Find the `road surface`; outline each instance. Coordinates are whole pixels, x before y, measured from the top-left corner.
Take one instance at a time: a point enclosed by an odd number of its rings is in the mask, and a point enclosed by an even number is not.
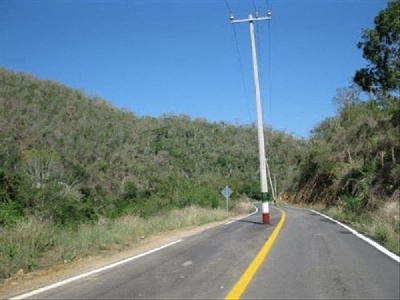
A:
[[[145,299],[171,298],[176,299],[223,299],[230,293],[259,252],[265,245],[281,219],[282,212],[271,205],[271,225],[263,225],[260,212],[241,220],[222,225],[185,239],[162,249],[112,268],[31,296],[32,298],[73,299],[122,299],[126,298]],[[351,298],[374,299],[399,299],[399,263],[376,249],[337,224],[311,211],[284,207],[280,209],[286,212],[286,218],[282,227],[265,258],[241,293],[241,299],[274,299],[281,298],[300,299],[320,299],[324,298],[347,299]]]

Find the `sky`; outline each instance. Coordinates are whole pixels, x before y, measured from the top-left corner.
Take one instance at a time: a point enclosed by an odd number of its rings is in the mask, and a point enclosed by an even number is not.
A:
[[[131,110],[137,116],[189,115],[192,119],[200,118],[212,122],[223,122],[236,125],[256,124],[256,111],[249,29],[249,22],[231,25],[229,18],[232,12],[236,19],[246,19],[251,14],[266,15],[267,9],[271,10],[273,19],[255,22],[255,31],[264,125],[293,135],[299,138],[308,138],[312,129],[325,119],[335,115],[335,108],[332,102],[338,88],[349,86],[356,70],[368,65],[357,46],[364,28],[374,28],[373,21],[378,12],[387,7],[387,1],[381,0],[136,0],[125,1],[115,0],[0,0],[0,66],[14,71],[29,73],[40,79],[49,79],[83,91],[88,95],[97,95],[117,107]]]

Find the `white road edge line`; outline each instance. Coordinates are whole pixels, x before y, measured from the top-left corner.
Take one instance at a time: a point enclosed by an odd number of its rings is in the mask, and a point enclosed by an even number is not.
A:
[[[58,287],[76,281],[94,274],[100,273],[101,272],[118,266],[129,262],[142,257],[156,252],[183,241],[183,238],[175,241],[153,249],[135,256],[128,258],[106,266],[84,273],[56,283],[43,287],[21,295],[9,299],[24,299],[38,294]]]
[[[228,225],[237,221],[248,217],[258,212],[258,208],[253,204],[254,208],[255,206],[255,211],[247,215],[240,218],[229,221],[223,225]]]
[[[359,238],[363,240],[371,245],[383,253],[399,263],[400,263],[400,257],[395,254],[376,242],[367,237],[348,226],[328,216],[316,211],[311,209],[307,209],[334,222],[343,227]]]

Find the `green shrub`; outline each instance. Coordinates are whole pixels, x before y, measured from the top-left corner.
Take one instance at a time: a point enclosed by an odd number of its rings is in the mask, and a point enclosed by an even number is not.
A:
[[[37,264],[39,259],[48,251],[54,248],[55,244],[55,239],[58,230],[52,223],[39,221],[34,219],[30,219],[25,221],[18,221],[15,225],[4,227],[0,227],[0,278],[6,278],[12,275],[19,269],[30,270],[34,269]]]
[[[348,215],[351,215],[356,214],[360,211],[362,203],[361,200],[355,197],[348,196],[344,196],[342,200],[343,201],[343,205],[344,213]]]
[[[184,198],[187,205],[195,205],[206,208],[214,208],[212,209],[223,207],[223,196],[218,192],[214,189],[201,186],[197,186],[199,187],[194,187],[185,193]]]

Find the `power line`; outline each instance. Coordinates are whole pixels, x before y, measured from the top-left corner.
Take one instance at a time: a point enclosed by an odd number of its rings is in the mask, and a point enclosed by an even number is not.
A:
[[[237,54],[238,57],[239,67],[241,78],[244,94],[244,98],[246,103],[248,115],[250,120],[253,120],[252,115],[250,111],[249,103],[247,95],[247,89],[244,76],[243,65],[241,58],[241,54],[236,31],[235,26],[231,26],[233,30],[233,34],[234,36]],[[234,15],[231,8],[227,0],[224,0],[224,2],[228,11],[230,15]]]
[[[228,4],[227,0],[224,0],[224,2],[229,13],[230,14],[232,14],[232,11],[229,4]]]
[[[258,11],[257,6],[255,2],[255,0],[252,0],[253,5],[256,15],[257,18],[258,16]]]
[[[244,94],[245,99],[248,113],[250,120],[252,119],[252,113],[251,115],[250,110],[249,103],[247,93],[247,89],[245,81],[244,73],[243,68],[243,64],[241,58],[241,54],[238,41],[237,35],[236,31],[235,26],[231,26],[233,29],[235,40],[236,47],[238,58],[240,71]]]
[[[236,30],[234,26],[232,26],[235,39],[236,48],[238,56],[239,61],[240,71],[242,79],[243,87],[246,94],[247,94],[247,90],[245,82],[244,75],[243,66],[241,58],[241,54],[238,41],[237,36]]]
[[[260,49],[259,32],[259,25],[257,21],[255,25],[256,33],[255,37],[256,41],[257,47],[259,50],[257,53],[257,59],[261,65],[260,57],[259,53],[261,52]],[[255,0],[252,0],[253,5],[255,12],[255,17],[258,18],[258,9]],[[260,68],[258,68],[258,72],[260,73]]]
[[[264,82],[264,78],[266,83],[265,85],[267,89],[268,101],[268,116],[264,112],[264,107],[263,110],[263,119],[268,117],[269,122],[264,122],[272,125],[272,90],[271,77],[272,79],[271,70],[271,32],[270,21],[267,25],[268,44],[267,51],[268,51],[267,58],[267,64],[266,76],[264,76],[264,69],[262,66],[262,60],[263,54],[262,56],[263,51],[261,49],[261,36],[262,36],[259,32],[258,23],[256,23],[256,39],[257,47],[259,50],[257,53],[257,58],[259,62],[259,66],[258,69],[261,82]],[[267,12],[270,12],[270,7],[269,0],[266,0]],[[253,5],[256,9],[255,0],[253,0]],[[268,136],[267,141],[268,143]]]
[[[263,110],[263,119],[267,118],[270,122],[265,122],[265,120],[262,122],[272,125],[272,94],[271,73],[271,26],[269,21],[267,29],[268,44],[267,48],[266,48],[268,52],[267,57],[267,68],[268,69],[264,70],[262,61],[263,53],[261,46],[261,36],[259,26],[257,21],[255,26],[256,32],[256,36],[255,36],[257,47],[259,50],[257,53],[257,59],[259,62],[258,70],[261,83],[266,81],[265,85],[268,90],[266,95],[268,95],[268,114],[264,114],[264,107]],[[258,8],[256,2],[256,0],[252,0],[253,7],[256,12],[256,19],[258,16]],[[267,12],[271,11],[270,10],[270,5],[269,0],[266,0]],[[267,141],[268,143],[268,136]]]
[[[257,59],[259,63],[258,66],[258,73],[259,71],[261,82],[262,80],[262,73],[260,69],[260,66],[262,66],[262,62],[261,58],[260,53],[262,53],[261,48],[260,36],[259,32],[259,25],[257,21],[255,25],[256,33],[255,38],[257,46],[258,52],[257,50],[256,56],[257,54]]]
[[[258,68],[260,78],[261,83],[265,77],[263,76],[264,74],[262,66],[263,65],[262,60],[262,55],[263,51],[261,49],[261,38],[259,26],[258,22],[256,22],[256,26],[255,27],[256,31],[255,40],[256,38],[257,49],[259,49],[257,52],[257,59],[259,63]],[[256,2],[256,0],[252,0],[253,7],[255,11],[255,16],[257,19],[258,15],[258,8]],[[270,57],[268,60],[267,81],[270,74],[269,75]],[[269,110],[269,117],[270,121],[272,119],[271,114],[271,110]],[[269,0],[267,0],[267,11],[269,11]],[[265,115],[263,111],[263,120],[266,116],[266,113]],[[271,104],[269,101],[269,108],[271,108]],[[269,25],[270,25],[268,21],[268,31],[269,29]],[[265,121],[264,119],[263,122]]]
[[[232,26],[233,30],[234,39],[235,39],[236,50],[238,57],[240,73],[242,83],[249,117],[252,119],[252,115],[250,111],[249,103],[247,95],[247,87],[245,82],[245,78],[243,68],[242,57],[239,45],[236,31],[235,26]],[[261,81],[266,76],[263,76],[262,59],[261,43],[260,32],[258,22],[254,22],[256,23],[255,30],[256,28],[256,34],[255,38],[257,46],[259,50],[256,54],[257,55],[257,59],[260,63],[257,67],[260,77]],[[271,77],[271,35],[270,22],[268,22],[268,56],[267,58],[268,64],[266,72],[267,74],[266,79],[268,84]],[[272,126],[272,90],[271,85],[268,89],[269,98],[268,105],[269,103],[268,115],[270,122],[269,122]],[[257,5],[256,0],[252,0],[252,5],[255,12],[255,17],[258,18],[258,9]],[[224,0],[225,5],[230,15],[233,15],[233,12],[228,0]],[[269,0],[266,0],[267,10],[268,12],[270,7]],[[267,115],[263,113],[263,120]]]
[[[271,54],[272,50],[272,46],[271,31],[270,22],[268,22],[268,70],[267,70],[269,86],[269,109],[271,125],[272,127],[272,80],[272,68],[271,64],[272,64]]]

